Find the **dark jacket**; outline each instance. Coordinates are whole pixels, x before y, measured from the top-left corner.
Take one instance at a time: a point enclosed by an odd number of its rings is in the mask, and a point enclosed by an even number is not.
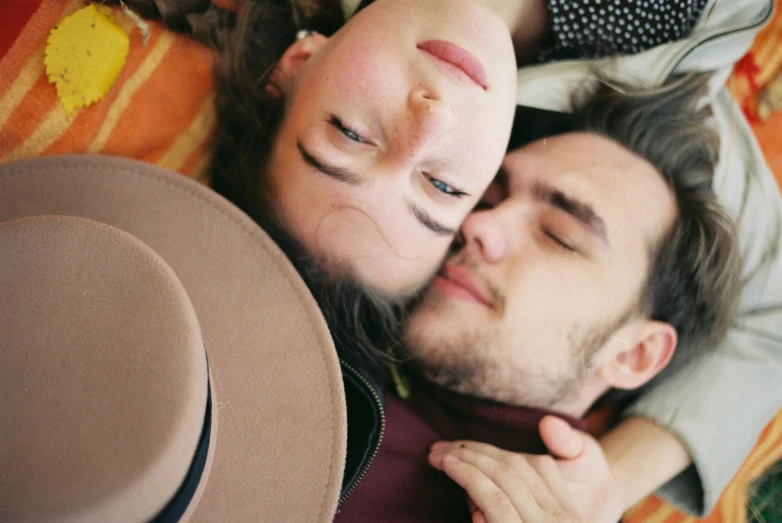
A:
[[[386,426],[380,448],[368,469],[345,502],[341,504],[335,519],[337,523],[362,523],[369,521],[396,523],[469,523],[472,515],[467,508],[464,489],[446,475],[429,464],[427,458],[432,444],[438,441],[470,440],[487,443],[509,451],[537,454],[545,453],[545,447],[538,430],[540,419],[553,413],[578,428],[584,428],[583,422],[555,412],[529,407],[512,406],[456,392],[429,381],[408,369],[398,369],[406,378],[396,386],[403,384],[404,398],[398,397],[390,385],[386,388],[385,405]]]
[[[358,360],[341,355],[340,359],[347,406],[348,430],[348,437],[345,470],[339,503],[343,503],[366,472],[378,451],[385,428],[385,417],[383,403],[382,374],[378,371],[371,371],[369,367]]]

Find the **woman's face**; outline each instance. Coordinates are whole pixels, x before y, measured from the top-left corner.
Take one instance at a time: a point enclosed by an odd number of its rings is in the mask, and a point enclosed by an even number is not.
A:
[[[286,115],[272,153],[268,180],[277,214],[306,250],[328,264],[329,269],[350,272],[367,285],[391,296],[417,291],[438,268],[457,229],[498,170],[507,145],[515,107],[516,65],[508,29],[493,11],[474,0],[378,0],[351,19],[332,39],[312,35],[293,45],[279,63],[273,76],[286,101]]]

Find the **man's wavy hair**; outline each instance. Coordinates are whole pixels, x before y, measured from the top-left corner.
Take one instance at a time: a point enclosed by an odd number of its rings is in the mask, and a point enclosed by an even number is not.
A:
[[[639,298],[638,312],[650,318],[671,324],[678,333],[678,348],[666,373],[716,345],[724,337],[733,317],[741,288],[741,264],[734,221],[717,201],[712,185],[719,155],[719,136],[709,122],[711,111],[706,99],[709,78],[705,75],[688,75],[651,90],[641,90],[602,81],[596,90],[578,93],[574,99],[574,130],[595,133],[610,138],[649,162],[660,172],[675,196],[677,215],[674,223],[657,245],[652,246],[650,271]]]

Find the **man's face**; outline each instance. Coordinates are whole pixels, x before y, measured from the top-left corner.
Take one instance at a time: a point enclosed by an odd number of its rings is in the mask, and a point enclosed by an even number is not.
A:
[[[539,141],[506,155],[502,172],[485,197],[491,208],[472,213],[463,224],[465,244],[445,265],[410,320],[407,336],[411,358],[430,378],[455,390],[512,404],[556,408],[569,403],[591,377],[590,369],[600,364],[602,348],[630,343],[631,324],[639,319],[638,302],[650,268],[650,255],[675,219],[675,198],[654,166],[609,139],[594,134],[572,133]]]

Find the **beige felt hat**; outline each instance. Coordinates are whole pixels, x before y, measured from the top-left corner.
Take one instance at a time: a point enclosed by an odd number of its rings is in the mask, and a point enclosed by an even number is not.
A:
[[[346,451],[346,409],[339,364],[326,324],[302,280],[282,252],[252,220],[214,192],[179,175],[133,160],[96,156],[66,156],[30,160],[0,166],[0,521],[167,521],[232,522],[255,521],[331,521],[336,510]]]

